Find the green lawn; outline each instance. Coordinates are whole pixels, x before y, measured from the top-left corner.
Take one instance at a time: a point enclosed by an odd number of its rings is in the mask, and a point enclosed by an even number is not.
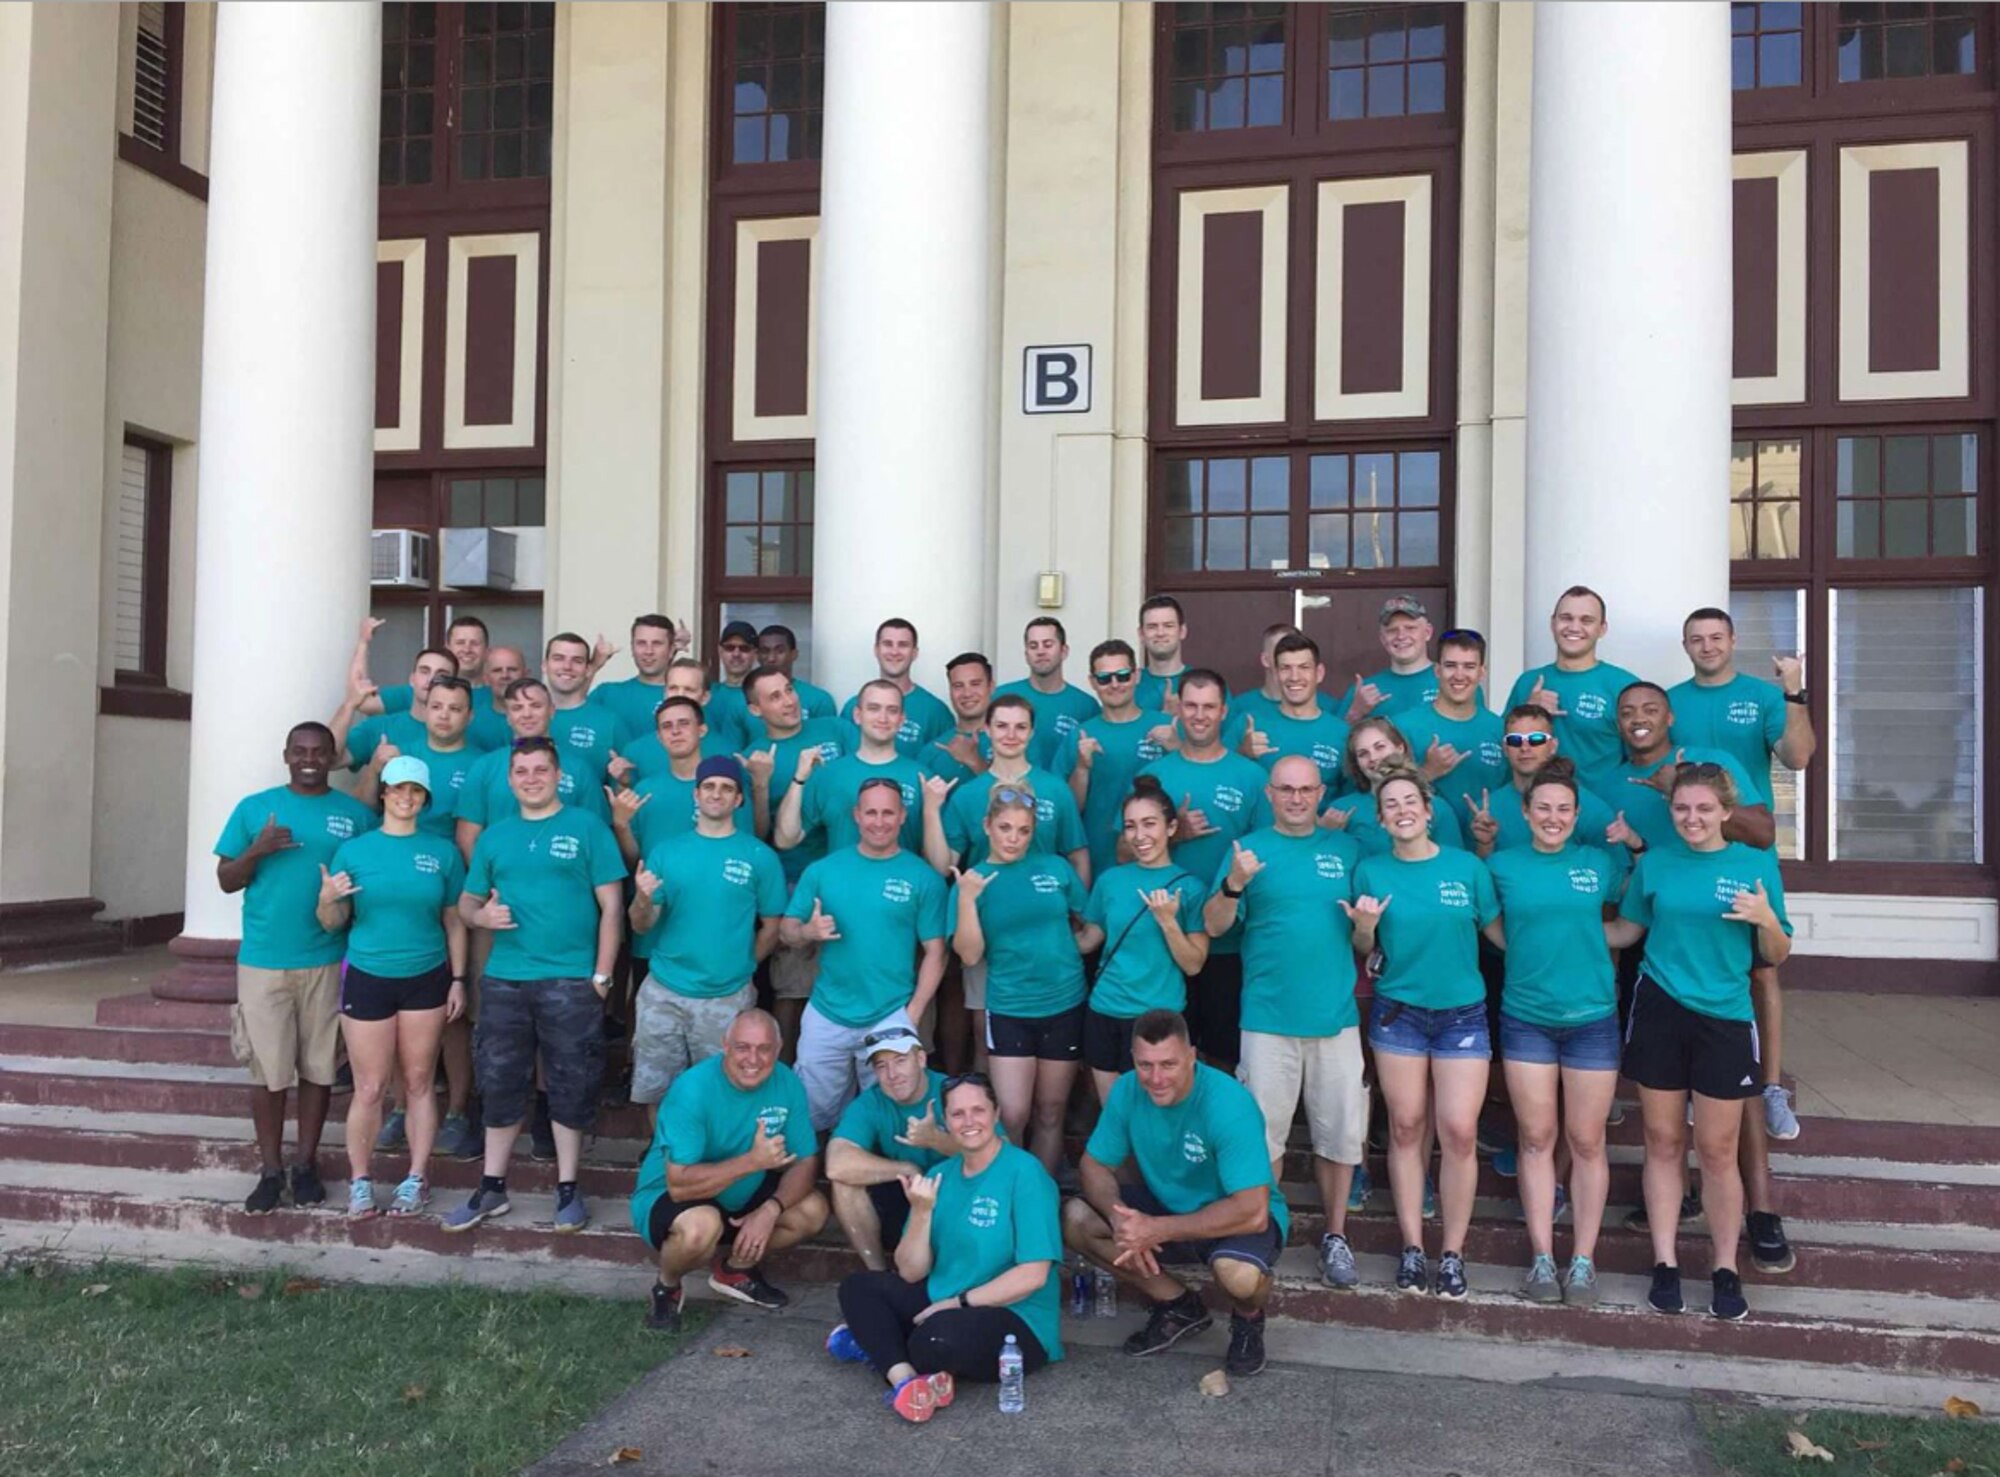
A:
[[[281,1471],[288,1477],[343,1477],[362,1472],[448,1477],[512,1474],[540,1456],[673,1351],[680,1341],[642,1328],[644,1278],[635,1276],[635,1297],[615,1302],[550,1292],[510,1293],[467,1287],[354,1287],[291,1283],[284,1273],[160,1272],[113,1266],[74,1270],[33,1261],[8,1264],[0,1283],[0,1474],[52,1473],[70,1477],[216,1477]],[[703,1316],[690,1307],[690,1331]]]
[[[1991,1420],[1903,1417],[1836,1411],[1801,1413],[1704,1403],[1700,1414],[1719,1467],[1732,1477],[1804,1477],[1870,1474],[1874,1477],[2000,1477],[2000,1423]],[[1834,1462],[1793,1459],[1787,1447],[1787,1432],[1797,1430],[1834,1456]]]

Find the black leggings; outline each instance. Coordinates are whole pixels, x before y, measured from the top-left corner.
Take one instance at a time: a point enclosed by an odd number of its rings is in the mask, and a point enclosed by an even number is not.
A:
[[[856,1272],[846,1277],[839,1287],[839,1301],[845,1322],[874,1367],[885,1374],[893,1366],[907,1362],[921,1374],[948,1372],[956,1379],[990,1383],[998,1379],[998,1359],[1007,1335],[1014,1335],[1022,1353],[1024,1372],[1033,1373],[1048,1362],[1045,1351],[1024,1320],[1010,1308],[990,1307],[955,1308],[938,1312],[919,1326],[914,1319],[932,1301],[926,1283],[910,1283],[893,1270]]]

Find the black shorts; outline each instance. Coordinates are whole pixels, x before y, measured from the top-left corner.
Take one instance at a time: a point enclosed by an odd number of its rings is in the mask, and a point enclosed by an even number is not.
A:
[[[1760,1093],[1757,1043],[1753,1023],[1701,1014],[1678,1002],[1649,976],[1640,976],[1627,1029],[1622,1073],[1640,1087],[1664,1091],[1691,1091],[1717,1100],[1744,1100]]]
[[[1093,1070],[1120,1075],[1133,1069],[1131,1046],[1136,1018],[1122,1018],[1107,1016],[1086,1008],[1083,1030],[1083,1059]]]
[[[1231,1258],[1251,1263],[1267,1274],[1272,1272],[1283,1249],[1283,1238],[1276,1221],[1272,1219],[1262,1231],[1202,1240],[1164,1242],[1157,1248],[1156,1259],[1163,1265],[1207,1264],[1221,1258]],[[1143,1181],[1120,1184],[1120,1199],[1129,1206],[1147,1215],[1160,1216],[1171,1214]]]
[[[1056,1015],[1038,1017],[1010,1016],[988,1009],[985,1016],[987,1044],[989,1057],[1032,1058],[1050,1061],[1075,1061],[1081,1057],[1086,1007],[1080,1004]]]
[[[653,1205],[648,1222],[647,1239],[656,1250],[664,1243],[675,1220],[684,1212],[701,1207],[714,1207],[722,1217],[722,1237],[717,1246],[726,1248],[733,1243],[737,1229],[729,1224],[730,1218],[743,1216],[774,1196],[783,1172],[768,1170],[748,1201],[737,1210],[723,1210],[714,1199],[677,1202],[664,1193]]]
[[[881,1243],[885,1252],[893,1255],[906,1228],[910,1209],[908,1199],[900,1180],[890,1180],[865,1187],[878,1219]]]
[[[366,1022],[386,1021],[402,1012],[441,1009],[446,1005],[451,978],[448,961],[423,974],[407,977],[386,977],[374,975],[350,965],[346,971],[341,990],[341,1014],[347,1019]]]
[[[1240,1022],[1243,969],[1240,953],[1216,953],[1212,949],[1202,969],[1188,981],[1189,1004],[1187,1015],[1192,1043],[1212,1062],[1233,1071],[1240,1059]]]

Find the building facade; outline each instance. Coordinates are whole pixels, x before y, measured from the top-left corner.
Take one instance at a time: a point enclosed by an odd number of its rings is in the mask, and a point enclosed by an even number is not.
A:
[[[1970,4],[1624,4],[464,4],[0,6],[0,609],[0,958],[61,951],[110,921],[133,938],[178,936],[184,963],[227,958],[236,905],[215,891],[210,843],[237,795],[276,781],[284,725],[334,709],[359,618],[382,616],[375,670],[386,682],[457,612],[530,649],[563,628],[615,639],[646,609],[692,620],[704,655],[729,617],[793,624],[815,681],[851,691],[881,617],[915,619],[929,670],[973,647],[1016,676],[1022,624],[1053,612],[1077,649],[1131,629],[1147,592],[1184,600],[1193,657],[1253,682],[1257,632],[1290,618],[1327,650],[1331,685],[1375,661],[1373,610],[1401,590],[1490,638],[1494,690],[1548,655],[1547,609],[1575,581],[1608,595],[1611,659],[1671,686],[1685,611],[1728,603],[1747,671],[1802,650],[1822,753],[1779,797],[1801,977],[1889,986],[1999,981],[1994,870],[1983,832],[1992,757],[1995,201],[1993,15]]]

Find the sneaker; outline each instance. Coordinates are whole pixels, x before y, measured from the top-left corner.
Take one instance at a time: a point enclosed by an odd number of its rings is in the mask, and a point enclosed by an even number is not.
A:
[[[1774,1140],[1788,1141],[1798,1139],[1802,1128],[1790,1101],[1790,1094],[1780,1084],[1770,1084],[1763,1087],[1762,1094],[1767,1136]]]
[[[430,1206],[430,1189],[427,1179],[411,1173],[398,1184],[388,1213],[393,1217],[403,1217],[419,1215]]]
[[[932,1389],[934,1409],[943,1409],[951,1405],[955,1397],[955,1382],[953,1376],[947,1371],[939,1371],[927,1376]]]
[[[1463,1254],[1448,1251],[1442,1254],[1438,1266],[1434,1289],[1437,1296],[1450,1300],[1464,1300],[1468,1293],[1468,1287],[1464,1272]]]
[[[1505,1148],[1494,1154],[1492,1158],[1493,1169],[1500,1177],[1512,1179],[1518,1176],[1518,1151],[1513,1148]]]
[[[1755,1266],[1761,1272],[1772,1274],[1788,1273],[1796,1266],[1796,1257],[1786,1237],[1781,1217],[1774,1213],[1751,1211],[1747,1217],[1747,1228]]]
[[[929,1377],[916,1374],[883,1394],[883,1403],[906,1421],[912,1423],[924,1423],[931,1419],[935,1409],[935,1394]]]
[[[389,1153],[402,1152],[407,1148],[404,1111],[399,1109],[392,1112],[386,1117],[376,1138],[374,1147],[377,1152]]]
[[[580,1192],[572,1195],[567,1204],[559,1204],[554,1212],[553,1229],[558,1234],[578,1233],[588,1226],[590,1218],[584,1198]]]
[[[1712,1275],[1711,1316],[1723,1321],[1739,1321],[1747,1317],[1749,1306],[1743,1293],[1740,1276],[1736,1272],[1726,1269],[1716,1269]]]
[[[372,1181],[369,1177],[356,1177],[351,1180],[348,1199],[347,1218],[351,1221],[372,1219],[379,1213]]]
[[[1256,1375],[1266,1367],[1266,1355],[1264,1342],[1265,1318],[1261,1312],[1253,1317],[1246,1317],[1232,1313],[1230,1342],[1225,1360],[1225,1372],[1232,1377],[1244,1377]]]
[[[1421,1247],[1412,1246],[1402,1249],[1394,1284],[1399,1292],[1422,1295],[1428,1291],[1429,1284],[1428,1263]]]
[[[1358,1270],[1354,1254],[1346,1236],[1327,1232],[1322,1236],[1319,1253],[1320,1274],[1324,1284],[1331,1288],[1350,1289],[1358,1285]]]
[[[1350,1213],[1360,1213],[1365,1209],[1367,1200],[1372,1192],[1372,1181],[1366,1165],[1356,1166],[1352,1179],[1347,1203]]]
[[[708,1280],[711,1288],[720,1294],[761,1308],[780,1309],[788,1305],[790,1295],[764,1280],[760,1267],[740,1269],[730,1267],[722,1256],[718,1255],[713,1262]]]
[[[1606,1119],[1607,1127],[1616,1127],[1621,1125],[1625,1122],[1628,1110],[1625,1100],[1614,1098]]]
[[[1579,1255],[1574,1257],[1563,1284],[1563,1301],[1571,1305],[1588,1307],[1596,1305],[1599,1295],[1595,1267],[1591,1258]]]
[[[511,1209],[511,1203],[505,1189],[490,1191],[482,1187],[476,1189],[462,1206],[448,1213],[440,1220],[443,1230],[454,1233],[468,1231],[485,1221],[505,1216]]]
[[[326,1199],[326,1191],[314,1164],[305,1163],[293,1167],[290,1176],[290,1192],[293,1205],[299,1208],[322,1205]]]
[[[1525,1278],[1522,1291],[1527,1300],[1538,1303],[1553,1303],[1562,1301],[1562,1290],[1553,1258],[1546,1254],[1537,1254]]]
[[[438,1156],[463,1161],[475,1160],[483,1157],[483,1133],[474,1126],[466,1114],[457,1113],[446,1116],[438,1134],[435,1151]]]
[[[1654,1310],[1665,1313],[1678,1314],[1685,1310],[1679,1268],[1657,1263],[1653,1269],[1648,1301]]]
[[[1422,1218],[1428,1220],[1438,1218],[1438,1207],[1435,1186],[1428,1174],[1425,1179],[1422,1209]]]
[[[869,1363],[868,1357],[856,1340],[847,1324],[839,1323],[829,1334],[825,1344],[826,1352],[839,1363]],[[656,1299],[659,1291],[656,1285]]]
[[[246,1213],[254,1215],[267,1215],[276,1210],[282,1203],[286,1180],[283,1171],[269,1171],[261,1174],[256,1186],[246,1199],[244,1207]]]
[[[532,1120],[530,1126],[530,1151],[533,1162],[551,1163],[556,1161],[557,1155],[552,1122],[548,1117],[538,1114]]]
[[[1169,1348],[1188,1335],[1205,1331],[1213,1325],[1213,1318],[1198,1294],[1190,1290],[1172,1301],[1153,1304],[1145,1327],[1124,1340],[1123,1348],[1128,1355],[1139,1356],[1151,1355]]]
[[[679,1285],[669,1288],[656,1281],[651,1290],[650,1307],[644,1321],[645,1329],[658,1332],[674,1332],[679,1330],[684,1296],[683,1290]]]
[[[1705,1217],[1698,1192],[1691,1190],[1684,1194],[1679,1211],[1679,1228],[1683,1231],[1698,1231],[1704,1228]],[[1626,1229],[1641,1233],[1648,1233],[1650,1228],[1649,1218],[1645,1207],[1643,1203],[1625,1217],[1624,1225]]]

